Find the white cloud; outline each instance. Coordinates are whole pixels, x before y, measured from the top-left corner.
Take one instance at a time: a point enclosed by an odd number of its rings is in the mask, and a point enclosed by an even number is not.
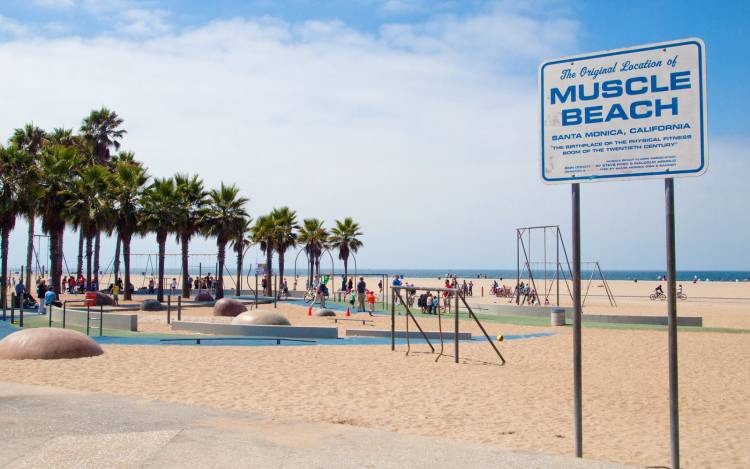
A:
[[[32,4],[42,7],[48,8],[63,9],[70,8],[76,5],[74,0],[32,0]]]
[[[424,7],[423,1],[418,0],[385,0],[380,7],[380,11],[391,14],[400,14],[411,13],[421,11]]]
[[[518,63],[535,63],[575,37],[576,24],[568,20],[546,20],[518,13],[493,11],[466,19],[445,18],[418,25],[387,27],[378,36],[363,34],[339,22],[288,23],[274,18],[219,20],[197,28],[144,40],[112,37],[47,39],[0,44],[0,63],[14,63],[14,73],[4,76],[0,94],[0,135],[7,139],[13,128],[32,120],[45,127],[77,127],[87,111],[105,104],[123,116],[128,133],[124,143],[160,177],[182,171],[199,172],[210,186],[235,181],[251,199],[250,211],[255,217],[275,206],[290,205],[303,217],[318,216],[328,221],[351,214],[364,226],[366,247],[358,257],[359,267],[413,266],[418,267],[506,267],[514,263],[513,228],[543,222],[566,225],[569,218],[568,187],[543,187],[538,176],[536,75],[517,70]],[[584,186],[584,236],[589,237],[583,257],[601,259],[604,267],[627,266],[635,257],[657,267],[663,263],[662,236],[647,246],[621,233],[662,220],[658,183]],[[742,235],[727,229],[734,221],[693,210],[681,226],[685,246],[710,236],[727,246],[742,247]],[[741,187],[731,171],[715,168],[699,184],[732,188]],[[704,252],[679,252],[700,267],[711,261]],[[138,240],[133,251],[154,252],[154,241]],[[13,235],[13,245],[23,245],[24,227],[20,221]],[[214,241],[197,241],[195,251],[215,251]],[[679,202],[706,206],[688,190]],[[747,208],[738,203],[736,219],[749,219]],[[12,250],[11,265],[22,263],[22,250]],[[67,256],[72,260],[76,243],[68,235]],[[743,147],[733,146],[721,151],[734,152]],[[747,159],[734,160],[747,167]],[[609,242],[616,235],[617,247]]]
[[[22,36],[28,34],[29,30],[26,26],[11,18],[1,15],[0,16],[0,34],[6,34],[12,36]]]

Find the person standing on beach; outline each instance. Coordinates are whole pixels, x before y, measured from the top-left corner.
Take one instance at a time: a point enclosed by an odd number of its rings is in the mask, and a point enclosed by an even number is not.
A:
[[[19,280],[19,281],[14,287],[16,295],[16,299],[18,307],[22,307],[25,291],[25,287],[22,280]]]
[[[176,291],[177,285],[176,278],[173,278],[170,285],[171,292],[171,296],[176,296]]]
[[[374,309],[375,303],[376,300],[374,291],[369,291],[367,295],[367,299],[369,310],[369,316],[373,316]]]
[[[117,282],[115,282],[112,287],[113,305],[118,306],[119,304],[119,297],[120,287]]]
[[[39,314],[44,314],[45,310],[45,303],[44,299],[46,291],[46,284],[44,279],[39,279],[37,286],[37,296],[39,300],[39,306],[38,310]]]
[[[366,284],[364,281],[363,277],[360,277],[357,286],[357,312],[366,312],[365,306]]]

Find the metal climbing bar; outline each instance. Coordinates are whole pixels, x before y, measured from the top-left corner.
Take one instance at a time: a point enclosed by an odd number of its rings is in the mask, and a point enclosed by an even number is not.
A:
[[[504,365],[506,362],[503,356],[487,333],[483,326],[479,320],[473,312],[471,308],[468,304],[463,294],[457,293],[467,309],[469,314],[475,321],[481,330],[487,340],[493,348],[501,361],[501,365]]]
[[[425,340],[428,344],[433,354],[436,350],[414,316],[411,312],[408,306],[400,294],[400,290],[405,287],[399,286],[393,286],[393,290],[399,301],[405,308],[407,315],[407,329],[408,327],[409,316],[413,320],[419,331]],[[407,345],[409,340],[408,328],[407,331]],[[392,336],[395,336],[395,334],[392,330]]]

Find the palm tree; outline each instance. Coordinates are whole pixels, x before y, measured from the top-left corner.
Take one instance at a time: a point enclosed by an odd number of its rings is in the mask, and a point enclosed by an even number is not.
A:
[[[133,160],[127,161],[116,162],[111,179],[111,188],[115,211],[114,224],[117,230],[119,238],[122,242],[125,284],[124,300],[130,300],[132,297],[130,289],[130,244],[133,236],[138,230],[140,213],[141,199],[147,182],[149,178],[145,169],[141,164]]]
[[[73,224],[78,227],[85,238],[87,259],[86,278],[88,289],[92,288],[92,266],[93,268],[93,279],[98,287],[98,272],[99,268],[98,257],[98,243],[93,258],[93,267],[92,263],[92,242],[102,229],[106,228],[112,214],[109,193],[110,174],[106,168],[98,164],[92,164],[81,167],[78,172],[79,176],[76,181],[76,189],[67,203],[66,209]]]
[[[335,225],[331,230],[331,234],[329,238],[330,246],[338,249],[339,253],[338,257],[344,262],[344,277],[348,279],[348,262],[350,253],[356,253],[363,244],[357,237],[363,234],[360,230],[359,224],[354,222],[351,217],[347,217],[342,221],[336,220]]]
[[[207,194],[204,189],[203,182],[197,175],[190,176],[186,174],[176,174],[174,178],[178,197],[177,226],[177,240],[181,245],[182,267],[182,297],[190,298],[189,271],[189,243],[192,236],[200,232],[201,228],[200,222],[206,203]]]
[[[120,146],[119,140],[127,133],[126,130],[120,128],[124,121],[114,112],[103,106],[101,109],[92,111],[83,121],[80,130],[83,142],[85,143],[92,155],[93,162],[103,165],[111,165],[111,160],[110,147],[119,150]],[[98,285],[99,259],[101,240],[101,229],[97,229],[95,236],[94,269],[94,273]]]
[[[270,214],[258,217],[251,229],[251,235],[253,242],[258,244],[266,256],[265,283],[264,295],[271,296],[272,268],[272,257],[274,250],[274,223]]]
[[[127,151],[121,151],[110,158],[110,163],[113,173],[117,165],[121,162],[136,163],[134,153]],[[116,283],[119,278],[120,268],[121,246],[122,242],[119,230],[117,230],[115,250],[115,255],[113,265],[113,271]],[[116,225],[112,227],[116,229]]]
[[[85,141],[91,145],[95,161],[100,164],[107,164],[110,160],[110,147],[119,150],[120,146],[119,140],[128,132],[120,127],[125,121],[118,116],[116,112],[112,111],[105,107],[98,110],[92,110],[90,114],[83,120],[80,131]]]
[[[47,135],[46,145],[58,145],[66,147],[71,147],[79,149],[81,155],[90,153],[85,141],[79,136],[74,134],[72,129],[58,128],[54,128],[52,132]],[[76,274],[81,277],[83,270],[83,248],[86,235],[83,231],[79,229],[79,236],[77,262]]]
[[[6,148],[0,147],[0,226],[1,240],[0,245],[2,252],[0,265],[0,302],[3,306],[7,304],[7,285],[9,236],[15,225],[17,216],[24,213],[24,199],[25,189],[36,175],[36,166],[33,159],[29,153],[20,150],[14,146]]]
[[[296,217],[296,212],[286,207],[282,207],[273,209],[270,215],[273,222],[274,240],[273,245],[278,255],[279,277],[279,281],[283,281],[284,271],[284,260],[286,249],[296,247],[297,235],[296,230],[299,228]]]
[[[227,185],[221,183],[220,188],[211,190],[208,195],[208,204],[203,215],[203,224],[207,235],[216,237],[218,252],[218,272],[216,294],[217,299],[223,298],[224,292],[223,274],[224,270],[226,245],[234,236],[238,228],[249,216],[244,208],[249,199],[239,196],[239,188],[235,185]]]
[[[237,278],[236,285],[236,294],[237,296],[241,295],[243,261],[245,250],[253,243],[251,234],[252,226],[252,217],[247,217],[240,222],[235,229],[234,237],[232,237],[231,244],[235,251],[237,260],[236,273]]]
[[[165,246],[168,235],[175,230],[176,222],[176,216],[179,200],[174,179],[170,178],[161,179],[157,178],[145,191],[142,198],[142,215],[139,221],[142,231],[155,232],[159,249],[158,266],[158,277],[157,300],[161,302],[164,300],[164,274]]]
[[[39,199],[39,205],[38,209],[42,220],[42,229],[50,235],[51,266],[50,270],[51,278],[50,288],[57,293],[61,293],[61,287],[60,283],[62,272],[63,236],[68,213],[67,208],[69,201],[75,197],[75,193],[78,187],[76,183],[77,179],[76,168],[83,162],[76,149],[59,146],[50,146],[43,150],[40,160],[40,185],[43,195]]]
[[[10,140],[11,143],[21,150],[26,152],[33,157],[37,165],[43,147],[47,138],[46,132],[32,123],[28,123],[22,128],[16,128]],[[28,229],[28,237],[27,244],[25,277],[27,286],[30,284],[31,278],[33,255],[33,246],[35,231],[35,218],[37,205],[35,200],[28,200],[26,206],[26,212],[25,214],[29,224]]]
[[[298,242],[304,245],[306,253],[308,257],[309,265],[309,277],[308,281],[311,285],[313,274],[320,274],[320,258],[322,254],[327,247],[329,233],[324,227],[324,222],[316,218],[304,219],[302,225],[299,229]]]

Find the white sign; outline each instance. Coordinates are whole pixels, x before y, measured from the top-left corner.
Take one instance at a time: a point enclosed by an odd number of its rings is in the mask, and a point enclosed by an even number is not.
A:
[[[633,47],[625,49],[587,54],[544,62],[539,69],[541,112],[541,168],[543,181],[548,184],[700,175],[706,171],[708,161],[706,108],[705,45],[701,39],[685,39],[671,42]]]

